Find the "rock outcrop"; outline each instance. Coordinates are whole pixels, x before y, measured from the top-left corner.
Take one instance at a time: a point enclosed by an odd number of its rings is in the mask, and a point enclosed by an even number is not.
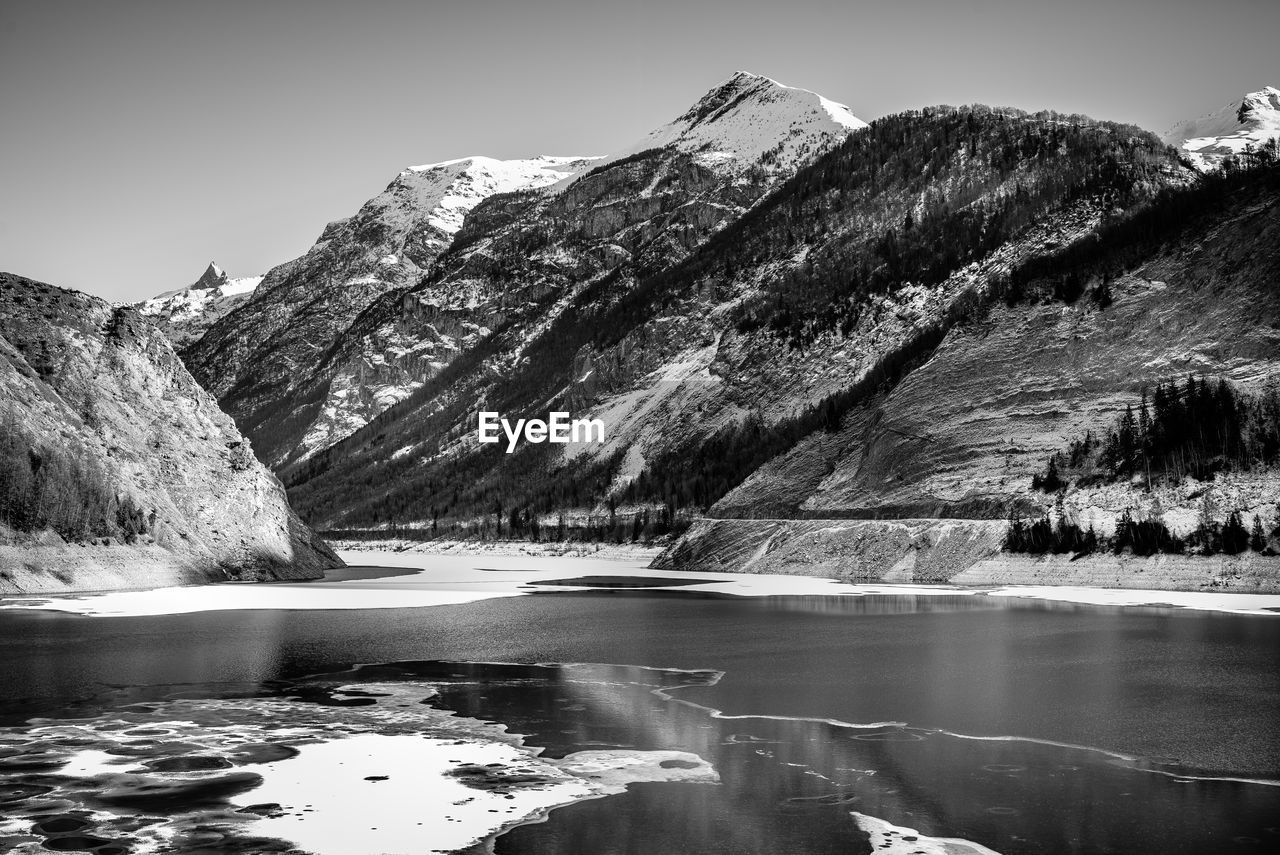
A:
[[[1006,525],[997,521],[910,519],[887,521],[847,520],[718,520],[698,520],[680,540],[653,561],[654,568],[703,572],[723,571],[812,576],[838,579],[849,582],[944,583],[984,560],[998,556]]]
[[[114,307],[96,298],[8,274],[0,274],[0,581],[0,592],[35,592],[154,586],[207,581],[315,578],[342,561],[291,511],[281,484],[258,462],[232,421],[190,375],[163,334],[131,307]]]

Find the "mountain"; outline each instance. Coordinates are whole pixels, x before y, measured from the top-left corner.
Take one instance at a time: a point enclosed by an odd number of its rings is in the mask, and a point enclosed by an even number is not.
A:
[[[131,307],[115,307],[95,298],[5,273],[0,275],[0,592],[155,586],[199,581],[311,578],[342,562],[292,512],[280,483],[257,461],[233,422],[190,376],[165,336]]]
[[[211,326],[247,301],[264,277],[231,278],[216,264],[211,262],[199,279],[187,288],[168,291],[135,305],[138,311],[162,329],[176,348],[180,350],[200,339]]]
[[[933,108],[886,117],[857,130],[691,240],[673,241],[670,221],[634,240],[625,212],[639,209],[654,178],[651,159],[618,160],[580,178],[556,197],[478,205],[454,245],[418,287],[375,303],[353,326],[330,363],[358,364],[360,345],[447,357],[417,370],[421,386],[345,440],[283,470],[292,496],[310,520],[332,530],[410,524],[476,527],[498,507],[552,520],[561,513],[609,517],[616,507],[767,516],[810,514],[811,491],[867,471],[853,444],[857,424],[914,442],[935,432],[933,413],[885,424],[874,403],[1010,304],[997,332],[1063,317],[1069,344],[1074,314],[1099,315],[1105,295],[1132,259],[1121,257],[1099,276],[1052,266],[1061,253],[1083,251],[1197,180],[1153,135],[1133,127],[1069,116],[979,108]],[[1050,439],[988,457],[998,488],[966,491],[974,473],[960,470],[952,482],[935,473],[900,470],[921,454],[909,443],[889,455],[895,463],[850,499],[812,507],[813,515],[1002,515],[1025,498]],[[526,444],[513,454],[476,442],[476,411],[495,410],[514,420],[561,409],[606,423],[607,443],[562,446]],[[1064,420],[1076,408],[1110,418],[1117,403],[1159,372],[1220,368],[1216,360],[1181,362],[1169,353],[1144,373],[1127,362],[1060,413]],[[924,392],[924,399],[955,407],[961,423],[973,398],[960,379],[1000,389],[999,363],[974,361],[959,375]],[[714,174],[701,180],[684,151],[662,155],[685,172],[667,182],[681,212],[690,208],[690,189],[724,193]],[[946,462],[978,456],[984,443],[1009,444],[998,426],[1004,413],[947,445]],[[441,323],[471,319],[486,304],[492,315],[459,346],[442,346]],[[1267,323],[1231,316],[1244,326],[1233,346],[1265,350]],[[767,476],[808,444],[830,449],[795,472]],[[1025,336],[1009,375],[1035,363],[1038,343]],[[402,358],[386,377],[408,387],[414,362]],[[622,251],[611,265],[593,263],[607,248],[591,239],[600,234]],[[1201,308],[1179,303],[1165,324],[1187,324]],[[1065,422],[1045,426],[1054,443],[1068,443]],[[1101,320],[1125,314],[1116,295]],[[611,229],[589,229],[608,214]],[[1083,344],[1067,348],[1079,360]]]
[[[1280,379],[1275,240],[1280,167],[1267,149],[1224,170],[1197,170],[1147,130],[1087,117],[976,106],[918,109],[863,123],[825,97],[740,72],[633,145],[542,186],[486,196],[410,281],[388,286],[348,320],[336,318],[308,359],[247,374],[222,395],[262,457],[281,474],[303,519],[336,536],[542,536],[573,526],[610,539],[667,532],[699,520],[663,561],[705,569],[725,558],[777,568],[828,555],[831,573],[865,560],[867,577],[940,581],[993,561],[1003,547],[1045,555],[1193,553],[1173,585],[1204,575],[1199,556],[1240,553],[1242,531],[1253,559],[1225,558],[1214,585],[1273,572],[1261,551],[1278,545],[1273,509],[1280,486]],[[476,434],[481,410],[515,421],[561,411],[605,425],[603,442],[482,444]],[[1071,569],[1096,581],[1127,576],[1118,559],[1091,558]],[[247,314],[233,312],[186,356],[196,357]],[[1240,122],[1266,123],[1257,98],[1238,108]]]
[[[815,94],[742,71],[711,90],[682,115],[623,150],[543,190],[492,195],[473,209],[451,244],[418,279],[375,300],[337,339],[309,376],[298,366],[288,387],[276,385],[271,397],[230,389],[222,398],[268,462],[279,469],[332,445],[441,375],[460,355],[481,353],[498,330],[511,339],[530,340],[546,330],[584,289],[628,290],[642,271],[674,265],[713,234],[732,223],[807,162],[833,148],[862,124],[843,107]],[[199,377],[201,361],[219,332],[216,328],[194,352]],[[244,316],[232,316],[224,324],[238,325]],[[512,350],[504,359],[517,361],[522,355]]]
[[[415,283],[458,231],[467,212],[488,196],[551,184],[587,168],[590,158],[551,157],[506,161],[475,157],[408,168],[350,218],[328,224],[316,244],[301,257],[271,269],[246,302],[221,319],[183,352],[188,368],[254,438],[261,411],[290,394],[299,378],[308,377],[352,319],[383,293]]]
[[[1167,144],[1177,147],[1197,169],[1217,168],[1228,156],[1239,156],[1249,145],[1255,149],[1280,136],[1280,88],[1267,86],[1204,116],[1183,122],[1170,129],[1162,138]]]

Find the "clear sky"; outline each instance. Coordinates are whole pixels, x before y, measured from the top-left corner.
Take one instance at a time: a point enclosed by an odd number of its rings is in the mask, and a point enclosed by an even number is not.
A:
[[[212,259],[234,276],[256,274],[305,251],[327,221],[349,215],[405,166],[469,155],[601,154],[621,148],[677,114],[736,69],[749,70],[845,103],[864,120],[920,105],[976,102],[1072,112],[1135,123],[1159,132],[1268,84],[1280,86],[1280,2],[1235,0],[899,0],[874,4],[833,0],[629,0],[471,0],[452,2],[289,0],[5,0],[0,6],[0,269],[119,300],[135,300],[191,283]]]

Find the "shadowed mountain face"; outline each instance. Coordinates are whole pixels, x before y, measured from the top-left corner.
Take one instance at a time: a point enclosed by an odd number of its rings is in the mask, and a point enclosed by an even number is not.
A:
[[[0,274],[0,545],[0,590],[17,591],[141,587],[185,581],[314,577],[342,562],[291,511],[281,485],[256,459],[232,421],[189,374],[165,337],[131,308],[115,308],[96,298],[8,274]]]

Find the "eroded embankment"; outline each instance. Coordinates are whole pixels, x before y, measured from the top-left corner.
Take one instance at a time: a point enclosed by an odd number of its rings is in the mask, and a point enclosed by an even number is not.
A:
[[[977,586],[1050,585],[1169,590],[1223,589],[1251,593],[1280,593],[1280,557],[1247,553],[1237,556],[1198,556],[1164,555],[1149,558],[1101,553],[1076,558],[1071,555],[1023,556],[1000,552],[1006,526],[1003,521],[934,519],[880,520],[775,520],[707,519],[696,522],[680,540],[653,561],[653,568],[699,572],[740,572],[816,576],[858,582],[946,583]]]
[[[286,563],[270,556],[232,568],[224,568],[206,561],[184,559],[173,552],[154,545],[68,545],[0,545],[0,594],[43,594],[142,589],[232,581],[267,581],[313,579],[323,575],[312,566]]]

